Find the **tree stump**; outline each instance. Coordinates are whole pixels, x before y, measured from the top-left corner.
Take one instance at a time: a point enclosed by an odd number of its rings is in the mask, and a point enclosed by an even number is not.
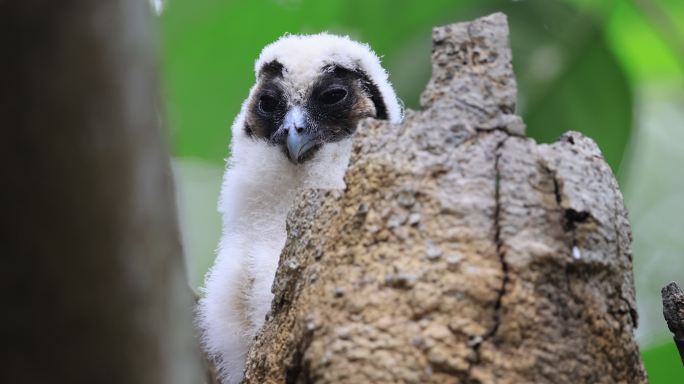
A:
[[[502,13],[434,29],[433,34],[433,75],[421,99],[424,111],[409,111],[400,126],[370,119],[359,126],[344,191],[304,191],[288,219],[288,238],[273,287],[275,296],[268,319],[249,353],[245,383],[581,383],[646,382],[645,374],[633,334],[637,321],[630,249],[630,226],[617,182],[595,143],[577,132],[566,133],[554,144],[539,144],[525,136],[523,122],[515,115],[516,83],[512,69],[506,18]]]

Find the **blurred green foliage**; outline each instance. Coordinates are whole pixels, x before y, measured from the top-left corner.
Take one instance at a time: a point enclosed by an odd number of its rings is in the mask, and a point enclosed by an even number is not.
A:
[[[181,159],[196,158],[215,165],[219,173],[229,149],[231,123],[254,80],[253,63],[262,47],[285,33],[314,33],[322,31],[344,34],[368,43],[381,55],[399,95],[409,108],[419,108],[419,96],[430,75],[431,26],[467,20],[497,11],[504,11],[509,17],[515,69],[519,85],[519,112],[528,126],[528,134],[541,142],[553,141],[566,130],[577,130],[595,138],[615,172],[633,161],[622,162],[637,120],[637,88],[659,83],[684,84],[684,3],[680,0],[442,0],[421,1],[401,0],[168,0],[160,20],[163,49],[163,66],[168,116],[175,156]],[[643,356],[652,383],[684,383],[684,373],[672,342],[645,349]],[[208,176],[191,184],[187,194],[204,204],[210,199],[212,208],[218,183]],[[201,232],[204,216],[196,214],[196,206],[188,208],[189,231]],[[199,277],[211,261],[211,252],[202,248],[203,258],[192,272]],[[218,232],[209,234],[190,233],[190,242],[203,237],[211,250]],[[184,163],[178,167],[188,174],[200,175],[197,164]]]
[[[521,111],[528,125],[528,134],[541,141],[550,142],[567,130],[580,130],[596,138],[610,164],[616,169],[621,160],[632,126],[632,100],[629,84],[617,59],[605,43],[595,17],[563,1],[543,0],[513,2],[472,0],[455,2],[446,0],[423,1],[391,0],[332,0],[324,2],[311,0],[289,1],[258,0],[252,1],[172,0],[162,18],[169,114],[176,154],[219,161],[226,156],[230,124],[254,79],[253,62],[262,47],[285,33],[314,33],[324,30],[346,34],[369,43],[381,55],[401,98],[412,108],[419,108],[418,97],[430,75],[430,34],[431,26],[469,19],[496,11],[507,12],[511,26],[515,68],[518,73]]]
[[[670,340],[650,348],[642,353],[642,358],[647,369],[650,383],[655,384],[681,384],[684,380],[684,368],[675,344]]]

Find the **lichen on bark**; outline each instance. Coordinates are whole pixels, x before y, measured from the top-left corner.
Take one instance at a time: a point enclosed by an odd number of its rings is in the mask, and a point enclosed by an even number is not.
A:
[[[408,111],[404,123],[396,125],[370,119],[359,125],[344,191],[305,191],[288,218],[288,238],[273,287],[275,296],[269,318],[250,350],[244,382],[331,383],[511,383],[646,382],[645,375],[633,334],[636,325],[629,225],[618,184],[595,143],[577,132],[566,133],[557,143],[539,145],[525,136],[523,122],[515,113],[516,81],[512,70],[506,18],[502,13],[434,29],[433,76],[421,99],[423,111]]]

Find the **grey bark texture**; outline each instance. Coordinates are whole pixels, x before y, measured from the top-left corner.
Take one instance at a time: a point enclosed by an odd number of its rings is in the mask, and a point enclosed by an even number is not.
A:
[[[661,290],[663,306],[663,312],[668,328],[672,332],[674,342],[679,352],[683,365],[684,363],[684,293],[681,289],[675,282],[671,282]]]
[[[633,333],[637,323],[630,249],[630,226],[617,182],[595,143],[577,132],[566,133],[554,144],[539,144],[524,136],[524,124],[515,113],[516,91],[505,15],[496,14],[473,21],[436,28],[433,32],[433,76],[422,97],[423,111],[408,111],[404,123],[396,125],[370,120],[359,125],[344,191],[307,191],[301,195],[288,220],[288,238],[273,287],[275,295],[270,315],[249,353],[245,383],[639,383],[647,381]]]
[[[192,298],[185,282],[169,160],[164,132],[160,123],[155,49],[146,1],[136,0],[105,2],[78,0],[55,1],[0,1],[0,40],[3,53],[0,62],[0,113],[2,128],[0,155],[3,202],[2,283],[3,304],[2,327],[3,353],[0,383],[181,383],[198,382],[201,374],[191,323]]]

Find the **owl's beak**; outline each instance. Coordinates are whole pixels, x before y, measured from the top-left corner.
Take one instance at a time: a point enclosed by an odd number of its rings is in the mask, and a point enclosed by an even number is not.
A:
[[[293,163],[297,164],[303,161],[310,150],[316,146],[317,142],[312,136],[301,128],[297,127],[288,130],[288,134],[286,144],[288,153],[290,158]]]
[[[287,136],[286,145],[289,157],[292,162],[296,164],[302,162],[308,158],[306,155],[316,146],[317,142],[307,127],[307,120],[305,111],[299,106],[294,106],[286,113],[284,120],[284,126],[287,130]]]

